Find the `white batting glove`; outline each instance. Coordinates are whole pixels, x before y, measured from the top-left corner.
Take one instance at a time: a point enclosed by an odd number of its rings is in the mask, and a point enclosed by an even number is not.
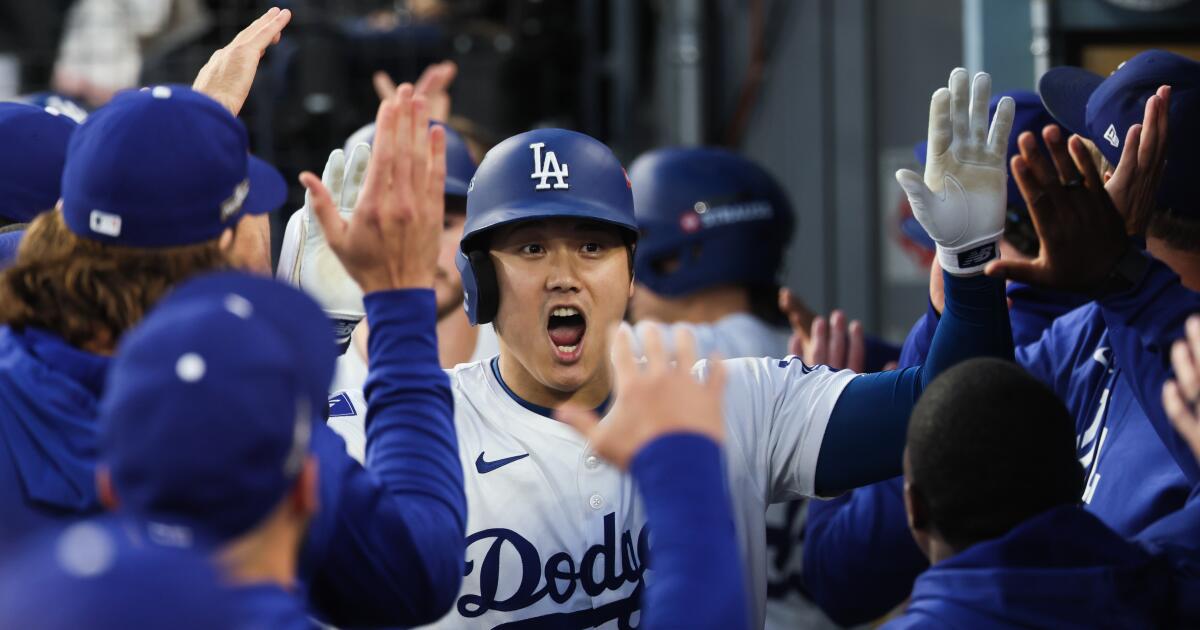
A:
[[[312,207],[311,199],[306,192],[305,206],[293,214],[285,232],[277,274],[278,278],[304,290],[320,304],[333,323],[338,344],[344,349],[349,342],[351,333],[365,315],[362,290],[347,273],[341,263],[328,246]],[[348,164],[342,149],[333,150],[322,173],[322,181],[337,203],[342,217],[349,220],[365,177],[371,151],[368,144],[355,145]]]
[[[940,88],[932,95],[928,131],[928,147],[924,178],[907,169],[898,170],[895,177],[904,190],[917,219],[937,245],[937,257],[942,268],[954,275],[967,276],[982,273],[986,264],[1000,255],[998,243],[1003,233],[1006,204],[1006,151],[1015,108],[1012,98],[1001,98],[989,133],[988,120],[991,80],[987,73],[976,74],[968,92],[968,74],[964,68],[956,68],[950,75],[948,88]]]

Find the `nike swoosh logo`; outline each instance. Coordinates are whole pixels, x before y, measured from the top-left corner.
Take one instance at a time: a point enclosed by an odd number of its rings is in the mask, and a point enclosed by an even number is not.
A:
[[[479,474],[485,474],[513,462],[529,456],[528,453],[501,459],[489,462],[484,460],[484,453],[482,451],[474,463]]]

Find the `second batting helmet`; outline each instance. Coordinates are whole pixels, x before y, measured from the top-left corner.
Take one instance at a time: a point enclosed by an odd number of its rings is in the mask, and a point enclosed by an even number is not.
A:
[[[497,145],[486,154],[469,186],[467,200],[467,216],[457,262],[464,286],[464,306],[473,325],[487,323],[494,318],[499,306],[499,292],[485,234],[499,227],[521,221],[551,218],[582,218],[610,224],[620,228],[630,246],[637,241],[637,227],[629,180],[619,162],[606,145],[584,134],[561,129],[539,129],[514,136]]]
[[[724,284],[774,286],[793,227],[792,209],[783,190],[763,168],[746,158],[728,150],[713,148],[665,148],[642,154],[630,168],[640,235],[635,267],[638,281],[663,296],[683,296],[707,288]]]

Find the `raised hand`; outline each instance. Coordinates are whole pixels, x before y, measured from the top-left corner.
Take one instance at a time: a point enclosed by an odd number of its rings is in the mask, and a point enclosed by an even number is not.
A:
[[[787,317],[792,334],[789,340],[789,354],[803,357],[805,348],[811,343],[809,336],[815,315],[802,300],[793,294],[790,289],[784,287],[779,289],[778,300],[778,306],[780,310]]]
[[[349,275],[326,241],[315,210],[312,192],[306,192],[299,228],[300,247],[287,280],[317,300],[335,325],[335,336],[339,344],[345,344],[356,326],[365,316],[362,289]],[[323,185],[329,190],[343,220],[349,220],[363,184],[370,157],[370,146],[360,143],[354,148],[348,164],[342,149],[334,150],[330,155],[321,178]]]
[[[430,119],[438,121],[448,121],[451,109],[451,101],[448,89],[458,72],[457,65],[451,61],[443,61],[429,66],[424,70],[414,86],[415,94],[425,97],[428,104]],[[386,72],[380,71],[374,74],[373,83],[377,94],[382,101],[397,90],[397,86]]]
[[[380,104],[376,120],[376,136],[366,171],[365,181],[348,220],[343,217],[330,189],[310,171],[299,176],[310,197],[310,204],[330,248],[364,293],[392,289],[433,287],[444,211],[445,133],[441,127],[430,127],[427,106],[423,98],[413,96],[413,86],[405,83]]]
[[[1200,380],[1200,316],[1192,315],[1185,325],[1186,337],[1175,342],[1172,348],[1171,357],[1176,379],[1167,381],[1163,386],[1162,399],[1166,413],[1176,428],[1188,443],[1195,455],[1200,458]]]
[[[1168,111],[1171,88],[1165,85],[1159,87],[1156,94],[1147,100],[1142,124],[1132,125],[1128,131],[1120,161],[1111,178],[1104,184],[1115,206],[1125,220],[1127,232],[1132,235],[1143,235],[1151,214],[1157,205],[1157,193],[1165,167],[1165,160],[1167,144]]]
[[[720,443],[725,438],[721,404],[725,379],[723,366],[719,360],[709,360],[708,378],[702,383],[690,372],[696,361],[695,339],[686,327],[677,327],[673,342],[674,356],[670,355],[664,343],[662,325],[647,326],[642,336],[644,359],[641,365],[635,358],[633,332],[623,325],[614,335],[613,360],[615,379],[616,402],[603,423],[592,410],[567,405],[556,411],[556,418],[572,426],[586,437],[597,454],[622,469],[627,469],[636,453],[655,438],[670,433],[699,433]]]
[[[261,59],[269,47],[279,42],[283,30],[291,20],[292,12],[287,9],[272,8],[237,35],[229,44],[213,53],[209,60],[200,70],[193,84],[193,89],[209,96],[223,105],[236,116],[243,106],[251,88]]]
[[[848,321],[842,310],[834,310],[829,318],[817,317],[813,320],[808,344],[804,347],[803,360],[806,365],[825,365],[837,370],[847,369],[862,374],[865,370],[866,355],[864,333],[861,323],[856,320]]]
[[[1119,214],[1104,186],[1098,170],[1081,138],[1073,136],[1065,143],[1061,130],[1054,124],[1043,129],[1043,138],[1054,163],[1053,168],[1039,150],[1032,132],[1025,132],[1017,139],[1021,154],[1012,158],[1012,171],[1027,205],[1041,244],[1038,257],[1032,261],[998,260],[988,265],[987,274],[1056,290],[1080,292],[1091,292],[1099,288],[1130,247],[1124,218]]]
[[[907,196],[915,216],[937,245],[937,256],[943,268],[951,274],[967,276],[981,273],[985,265],[999,255],[998,243],[1003,232],[1006,203],[1006,147],[1016,105],[1010,97],[1001,99],[989,131],[988,120],[991,80],[987,73],[978,73],[968,89],[967,71],[957,67],[950,75],[949,88],[939,88],[931,98],[928,137],[928,151],[924,178],[905,168],[897,172],[896,177]]]

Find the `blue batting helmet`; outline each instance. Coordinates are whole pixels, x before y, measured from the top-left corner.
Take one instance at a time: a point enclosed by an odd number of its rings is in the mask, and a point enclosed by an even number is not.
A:
[[[515,222],[547,218],[583,218],[613,225],[622,229],[631,245],[637,240],[637,229],[630,183],[622,166],[606,145],[584,134],[561,129],[538,129],[514,136],[495,146],[485,156],[468,188],[466,221],[457,262],[464,286],[464,305],[472,325],[488,323],[495,317],[499,304],[495,273],[484,236],[493,229]]]
[[[449,125],[434,121],[430,123],[445,128],[446,142],[446,162],[447,170],[444,191],[446,195],[466,197],[468,185],[475,171],[476,165],[462,136]],[[364,143],[372,145],[375,135],[375,123],[372,122],[357,130],[347,139],[344,148],[345,155],[349,156],[356,145]]]
[[[684,296],[703,289],[724,284],[756,286],[774,286],[793,227],[793,213],[784,191],[763,168],[746,158],[728,150],[713,148],[667,148],[647,152],[634,161],[630,171],[640,232],[635,268],[637,280],[662,296]],[[668,260],[679,263],[667,268]]]

